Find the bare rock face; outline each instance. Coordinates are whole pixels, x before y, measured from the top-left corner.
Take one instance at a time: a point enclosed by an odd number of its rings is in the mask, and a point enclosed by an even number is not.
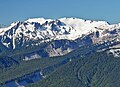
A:
[[[79,47],[91,44],[101,44],[107,42],[112,42],[110,43],[119,42],[120,40],[120,24],[117,24],[111,25],[104,21],[96,21],[86,20],[75,18],[63,18],[56,20],[40,18],[35,18],[33,19],[29,19],[23,22],[18,22],[12,23],[9,27],[3,28],[0,29],[0,44],[1,42],[0,52],[4,51],[4,49],[9,50],[13,50],[25,48],[29,48],[33,46],[33,47],[35,46],[42,50],[46,54],[47,52],[47,55],[44,55],[44,56],[39,53],[35,54],[38,56],[45,57],[49,56],[50,57],[55,56],[59,56],[64,55],[78,48]],[[47,44],[43,47],[38,47],[42,45],[40,44]]]

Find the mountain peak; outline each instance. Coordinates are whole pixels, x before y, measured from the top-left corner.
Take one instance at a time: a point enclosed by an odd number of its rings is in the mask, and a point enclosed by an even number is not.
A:
[[[30,23],[32,22],[36,22],[42,24],[46,22],[47,21],[52,21],[52,19],[39,18],[31,18],[25,21],[27,22],[31,22]]]
[[[118,33],[120,28],[120,24],[109,25],[107,22],[103,21],[99,21],[85,20],[77,18],[62,18],[55,20],[51,19],[37,18],[33,18],[22,22],[19,21],[11,24],[9,27],[5,28],[1,28],[0,31],[0,36],[5,39],[4,37],[9,38],[9,43],[10,39],[12,44],[16,44],[15,43],[16,38],[19,38],[20,41],[22,37],[22,42],[24,43],[25,41],[32,40],[40,40],[40,42],[44,41],[57,40],[65,39],[70,40],[75,40],[84,36],[86,36],[93,33],[97,34],[97,37],[101,37],[98,39],[102,40],[103,38],[103,37],[112,36],[114,33],[119,35]],[[96,38],[92,36],[92,37],[94,41],[92,42],[99,42],[99,40],[95,39]],[[6,45],[6,41],[5,43],[3,39],[0,39],[3,41],[4,45]],[[14,45],[14,49],[15,47],[15,45]]]

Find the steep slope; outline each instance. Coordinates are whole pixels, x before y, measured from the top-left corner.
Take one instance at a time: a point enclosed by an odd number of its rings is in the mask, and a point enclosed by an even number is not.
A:
[[[104,51],[104,52],[97,53],[91,56],[85,58],[81,58],[71,62],[66,65],[63,66],[51,74],[41,81],[37,83],[30,85],[27,86],[30,87],[119,87],[120,83],[120,58],[114,58],[114,56],[112,55],[107,55],[107,52]]]
[[[120,53],[120,24],[115,24],[111,25],[104,21],[98,21],[84,20],[76,18],[63,18],[56,20],[40,18],[35,18],[33,19],[29,19],[23,22],[18,22],[12,23],[9,27],[3,28],[0,29],[0,79],[0,86],[7,84],[7,87],[9,87],[11,83],[11,80],[15,85],[23,86],[21,85],[25,86],[28,84],[35,82],[36,80],[34,76],[39,76],[40,74],[43,78],[38,78],[37,81],[44,79],[40,83],[42,87],[56,86],[60,87],[64,85],[69,87],[72,83],[74,87],[80,87],[82,84],[82,87],[99,86],[103,87],[104,86],[109,85],[107,86],[112,86],[114,83],[112,79],[110,79],[114,77],[113,73],[117,73],[113,71],[112,72],[111,67],[116,69],[118,67],[116,67],[119,61]],[[108,85],[106,81],[107,77],[105,76],[104,75],[108,75],[108,77],[109,72],[112,77],[108,78],[113,84],[108,83]],[[59,79],[57,78],[52,77],[53,75],[58,76],[60,79],[55,83],[51,80],[54,79]],[[78,75],[79,73],[82,77],[79,78],[75,75]],[[44,85],[44,81],[48,81],[48,84]],[[104,68],[107,67],[106,72],[104,72],[103,68]],[[98,73],[98,77],[93,75],[94,74]],[[49,76],[51,77],[45,77],[42,75]],[[74,67],[74,64],[77,64],[77,66]],[[107,65],[110,65],[110,69],[109,71],[109,66]],[[71,77],[69,77],[69,74],[71,74]],[[101,82],[104,80],[105,78],[105,82]],[[41,75],[41,70],[43,71]],[[90,76],[88,76],[89,74],[90,72]],[[71,83],[70,85],[67,83]],[[103,74],[103,77],[102,76],[101,74]],[[59,72],[60,76],[58,74]],[[57,57],[60,56],[62,57]],[[80,74],[83,73],[85,74]],[[116,79],[115,80],[117,83]]]
[[[98,21],[84,20],[76,18],[63,18],[56,20],[40,18],[36,18],[32,19],[29,19],[23,22],[18,22],[12,23],[9,27],[0,29],[0,41],[3,46],[0,47],[0,51],[3,53],[7,51],[4,51],[4,49],[15,50],[20,50],[26,48],[31,48],[31,46],[38,47],[42,44],[47,44],[44,48],[38,48],[49,55],[45,55],[45,56],[37,54],[38,55],[42,57],[46,57],[59,56],[64,55],[79,47],[84,46],[90,44],[101,44],[110,41],[114,41],[113,43],[120,40],[119,35],[120,37],[120,24],[117,24],[111,25],[104,21]],[[48,44],[49,42],[51,44]]]
[[[18,87],[17,86],[17,85],[21,86],[25,86],[29,84],[34,83],[36,82],[35,78],[41,78],[36,80],[39,81],[45,78],[53,72],[60,68],[61,66],[65,66],[64,65],[77,59],[80,59],[85,60],[82,58],[87,58],[86,61],[89,57],[90,56],[94,54],[98,51],[98,52],[102,52],[103,51],[102,49],[106,47],[108,47],[113,45],[115,44],[105,43],[105,44],[97,45],[93,45],[83,46],[75,50],[64,56],[59,57],[47,58],[37,58],[33,60],[27,61],[22,61],[18,64],[20,65],[15,66],[15,65],[10,68],[6,68],[5,71],[1,72],[4,73],[0,75],[0,77],[3,79],[0,79],[1,83],[2,84],[6,82],[7,87],[12,86]],[[110,49],[111,50],[114,48],[109,49],[110,48],[105,48],[108,49],[105,53],[107,55],[114,55],[110,53]],[[19,54],[18,58],[25,57],[22,55],[21,57]],[[12,75],[11,72],[14,72]],[[20,71],[22,72],[17,72]],[[104,56],[103,54],[102,56]],[[41,73],[42,71],[42,75]],[[7,72],[7,76],[6,74]],[[107,44],[109,45],[106,45]],[[14,56],[13,57],[14,59]],[[15,58],[16,60],[16,57]],[[39,77],[40,76],[42,77]]]

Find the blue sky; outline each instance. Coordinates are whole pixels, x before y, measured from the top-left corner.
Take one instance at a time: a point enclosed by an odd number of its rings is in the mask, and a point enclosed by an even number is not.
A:
[[[27,20],[25,19],[36,17],[52,18],[55,19],[62,17],[76,17],[85,19],[98,20],[104,20],[109,22],[110,23],[116,23],[120,22],[120,0],[0,0],[0,23],[8,25],[13,22]]]

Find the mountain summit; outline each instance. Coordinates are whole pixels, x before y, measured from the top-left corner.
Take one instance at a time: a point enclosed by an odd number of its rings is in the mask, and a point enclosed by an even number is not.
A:
[[[62,18],[55,20],[51,19],[37,18],[33,18],[22,22],[18,21],[5,28],[0,28],[0,70],[1,74],[0,75],[0,87],[5,87],[2,85],[6,85],[6,87],[10,87],[27,86],[29,84],[42,80],[40,83],[31,85],[31,87],[38,85],[38,87],[47,87],[51,85],[51,87],[57,87],[55,86],[64,87],[62,86],[71,87],[91,87],[89,86],[99,87],[108,86],[113,87],[114,85],[119,85],[120,81],[118,76],[120,76],[118,72],[119,70],[120,59],[119,61],[120,55],[120,24],[110,24],[104,21],[98,21],[86,20],[75,18]],[[117,75],[118,78],[112,79]],[[58,82],[54,81],[57,78]],[[120,87],[116,86],[114,87]],[[116,83],[113,82],[118,82]],[[68,83],[73,83],[71,84]]]
[[[56,20],[40,18],[32,18],[34,19],[29,19],[25,21],[21,22],[19,21],[11,24],[9,27],[3,28],[0,29],[0,42],[2,47],[0,50],[2,51],[3,47],[7,49],[20,49],[23,47],[39,46],[40,45],[43,43],[53,42],[51,44],[46,46],[44,50],[46,52],[47,52],[49,56],[58,56],[63,55],[70,52],[78,47],[88,44],[98,44],[110,41],[111,42],[115,42],[120,41],[120,24],[115,24],[111,25],[104,21],[99,21],[85,20],[77,18],[61,18]]]

